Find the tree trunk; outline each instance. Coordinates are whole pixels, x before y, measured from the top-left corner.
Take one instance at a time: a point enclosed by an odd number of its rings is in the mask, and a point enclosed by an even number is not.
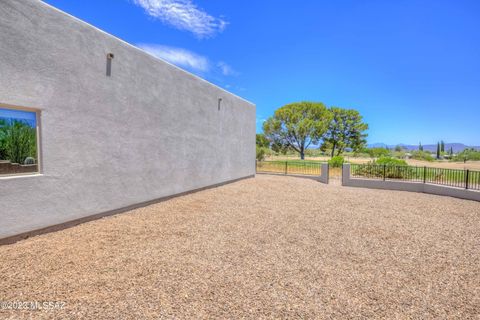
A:
[[[304,148],[301,148],[300,150],[300,154],[301,160],[304,160],[305,155],[304,152]]]
[[[336,145],[337,144],[333,143],[332,148],[331,157],[334,157],[335,155],[335,151]]]

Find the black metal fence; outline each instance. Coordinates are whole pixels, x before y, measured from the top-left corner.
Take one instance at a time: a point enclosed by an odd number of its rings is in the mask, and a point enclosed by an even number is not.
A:
[[[480,190],[480,171],[436,168],[427,167],[405,166],[394,166],[386,165],[364,164],[351,164],[351,176],[354,178],[364,178],[386,180],[396,180],[416,182],[435,184],[453,187],[476,190]]]
[[[321,176],[321,167],[322,163],[318,162],[298,161],[256,161],[256,171],[259,173],[270,173],[289,174],[312,175]]]

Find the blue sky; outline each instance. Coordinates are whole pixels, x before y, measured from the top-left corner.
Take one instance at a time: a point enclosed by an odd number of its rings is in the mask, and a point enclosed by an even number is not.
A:
[[[442,139],[448,142],[461,142],[472,145],[480,145],[480,1],[474,0],[324,0],[266,0],[218,1],[196,0],[123,0],[109,1],[87,0],[45,0],[50,4],[98,27],[130,43],[137,45],[257,104],[257,131],[261,131],[262,121],[273,113],[275,109],[287,103],[304,100],[321,101],[328,105],[358,109],[370,126],[368,142],[419,144],[435,143]]]
[[[18,120],[25,121],[30,124],[34,127],[36,126],[36,113],[34,112],[25,111],[0,108],[0,118],[9,119],[14,119]]]

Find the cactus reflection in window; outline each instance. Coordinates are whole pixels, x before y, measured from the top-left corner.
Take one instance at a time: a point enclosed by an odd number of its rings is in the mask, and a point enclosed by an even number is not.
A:
[[[37,133],[37,113],[34,111],[28,111],[0,106],[0,176],[7,175],[29,174],[38,172],[38,156]]]

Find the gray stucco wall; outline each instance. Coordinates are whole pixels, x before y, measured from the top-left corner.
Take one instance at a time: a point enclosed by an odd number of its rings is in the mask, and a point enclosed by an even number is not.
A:
[[[327,184],[329,183],[329,164],[327,163],[322,163],[321,166],[321,175],[319,179],[320,182]]]
[[[322,163],[321,166],[321,171],[319,176],[312,175],[294,174],[288,173],[287,175],[285,172],[281,173],[280,171],[275,172],[271,172],[265,171],[256,172],[256,174],[276,175],[280,175],[304,178],[312,179],[318,181],[322,183],[328,184],[329,182],[329,164],[327,163]]]
[[[398,181],[386,180],[387,181],[371,179],[351,178],[350,173],[350,164],[344,164],[342,172],[342,186],[359,187],[377,189],[397,190],[402,191],[419,192],[447,196],[476,201],[480,201],[480,192],[476,191],[458,188],[415,182]]]
[[[255,175],[255,106],[205,81],[156,58],[37,0],[2,0],[0,7],[0,103],[39,109],[41,113],[41,176],[0,178],[0,238],[172,195],[249,176]],[[111,77],[106,77],[106,54],[114,52]],[[218,97],[224,99],[218,111]]]

